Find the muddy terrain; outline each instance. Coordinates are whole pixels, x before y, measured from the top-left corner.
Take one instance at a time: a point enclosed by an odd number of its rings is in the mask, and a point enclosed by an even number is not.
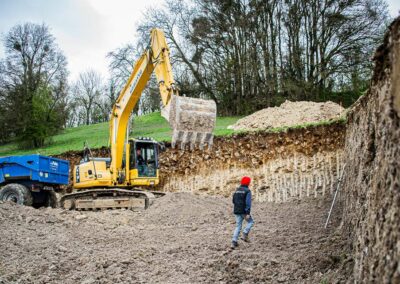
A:
[[[238,249],[233,251],[229,248],[234,222],[230,199],[222,197],[198,195],[187,193],[171,193],[164,197],[157,199],[151,208],[142,212],[123,210],[92,212],[65,211],[60,209],[36,209],[8,204],[0,204],[0,247],[0,283],[217,283],[319,283],[325,281],[332,283],[349,279],[351,260],[346,249],[346,243],[336,234],[338,211],[327,231],[323,229],[330,199],[312,198],[279,204],[267,203],[254,203],[253,216],[256,222],[250,244],[241,242]]]

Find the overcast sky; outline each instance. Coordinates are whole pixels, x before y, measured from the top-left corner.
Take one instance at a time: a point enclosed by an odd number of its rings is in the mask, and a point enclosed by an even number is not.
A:
[[[0,33],[3,37],[12,26],[29,21],[36,23],[46,23],[55,37],[58,45],[67,57],[71,80],[75,79],[79,73],[91,68],[101,73],[104,77],[108,77],[108,72],[106,54],[125,43],[131,42],[135,34],[136,24],[147,7],[159,4],[162,0],[147,0],[143,1],[137,0],[0,0]],[[0,57],[4,57],[4,48],[1,42]]]
[[[0,33],[2,37],[12,26],[26,22],[45,23],[50,27],[52,33],[56,38],[57,43],[67,57],[70,74],[70,80],[76,79],[79,73],[91,68],[101,73],[104,77],[108,77],[108,61],[105,57],[108,52],[126,43],[131,42],[135,34],[136,25],[146,7],[162,4],[164,0],[0,0]],[[400,0],[388,0],[391,17],[399,16],[400,6]],[[0,57],[4,57],[3,43],[0,47]]]

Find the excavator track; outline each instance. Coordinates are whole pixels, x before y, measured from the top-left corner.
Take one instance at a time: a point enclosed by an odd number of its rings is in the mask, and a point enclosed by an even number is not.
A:
[[[60,207],[69,210],[95,210],[118,209],[126,208],[127,209],[147,209],[153,202],[156,197],[160,197],[165,195],[165,193],[159,192],[153,192],[138,190],[131,190],[115,188],[113,189],[95,189],[72,193],[63,196],[60,200]]]

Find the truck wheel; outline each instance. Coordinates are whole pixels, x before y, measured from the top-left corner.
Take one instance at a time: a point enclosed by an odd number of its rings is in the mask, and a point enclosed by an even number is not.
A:
[[[58,200],[56,192],[52,191],[48,191],[47,194],[45,206],[47,207],[56,208],[58,207]]]
[[[23,185],[19,184],[11,183],[13,184],[8,184],[3,187],[0,191],[0,200],[3,201],[11,201],[21,205],[32,206],[33,200],[31,193],[28,188]]]

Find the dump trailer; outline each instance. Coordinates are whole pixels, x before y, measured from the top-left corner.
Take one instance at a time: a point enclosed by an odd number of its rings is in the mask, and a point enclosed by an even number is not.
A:
[[[41,155],[25,155],[23,156],[14,156],[0,157],[0,201],[11,201],[23,205],[38,207],[45,206],[56,207],[57,203],[56,192],[62,189],[62,185],[68,185],[69,181],[69,161]]]

